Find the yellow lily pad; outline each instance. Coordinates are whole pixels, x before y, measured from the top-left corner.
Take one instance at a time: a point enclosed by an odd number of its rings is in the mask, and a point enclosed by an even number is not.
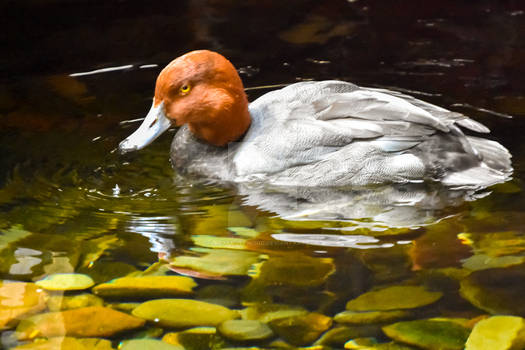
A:
[[[434,292],[426,290],[423,286],[392,286],[385,288],[365,293],[347,303],[346,308],[353,311],[380,311],[417,308],[431,304],[442,298],[442,292]]]
[[[72,336],[77,337],[108,337],[120,332],[137,328],[142,327],[146,321],[109,308],[96,306],[57,312],[52,312],[35,315],[21,321],[16,330],[17,337],[22,340],[40,337]]]
[[[238,313],[225,307],[218,305],[190,299],[157,299],[142,303],[138,307],[133,310],[132,314],[136,316],[156,323],[161,326],[173,327],[216,326],[225,321],[239,317]]]
[[[525,349],[525,318],[514,316],[493,316],[477,323],[474,327],[466,343],[465,350],[502,350]]]
[[[65,291],[82,290],[87,289],[94,285],[93,279],[89,276],[84,274],[68,273],[62,273],[50,275],[41,280],[37,281],[35,284],[38,286],[47,290],[56,291]]]
[[[113,280],[109,282],[98,285],[92,289],[94,293],[103,297],[161,297],[191,294],[193,290],[197,285],[193,279],[189,277],[179,276],[144,276],[142,277],[124,277]]]
[[[462,326],[455,322],[434,320],[417,320],[413,321],[398,322],[382,328],[385,334],[389,337],[397,341],[420,347],[424,349],[435,350],[462,350],[470,333],[470,329]]]

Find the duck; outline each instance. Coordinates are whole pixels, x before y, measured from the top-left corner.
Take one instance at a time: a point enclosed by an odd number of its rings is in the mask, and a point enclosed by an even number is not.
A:
[[[467,131],[472,134],[486,134],[490,132],[486,126],[460,113],[451,111],[400,92],[379,88],[361,87],[349,82],[335,80],[298,82],[266,93],[250,103],[247,97],[243,83],[233,64],[221,54],[207,50],[195,50],[172,60],[158,75],[152,105],[144,120],[137,130],[119,144],[120,153],[125,153],[142,149],[171,127],[178,128],[171,144],[170,159],[175,171],[191,176],[228,183],[264,183],[274,186],[327,187],[350,187],[382,184],[438,183],[449,188],[483,188],[509,180],[512,174],[511,153],[498,142],[478,136],[466,135]]]

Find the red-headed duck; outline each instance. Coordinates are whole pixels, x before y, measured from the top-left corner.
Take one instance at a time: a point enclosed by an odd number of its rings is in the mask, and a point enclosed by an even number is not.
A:
[[[174,167],[179,171],[212,179],[237,182],[262,181],[276,185],[305,186],[349,186],[386,183],[438,182],[453,188],[483,187],[508,180],[512,172],[510,152],[497,142],[464,134],[461,128],[480,133],[490,132],[485,126],[459,113],[453,112],[398,92],[381,89],[360,87],[348,82],[338,81],[301,82],[267,93],[249,104],[240,78],[234,66],[220,54],[205,50],[190,52],[175,59],[162,70],[158,77],[152,106],[141,126],[120,144],[120,151],[127,152],[143,148],[171,126],[180,126],[171,145],[171,159]]]

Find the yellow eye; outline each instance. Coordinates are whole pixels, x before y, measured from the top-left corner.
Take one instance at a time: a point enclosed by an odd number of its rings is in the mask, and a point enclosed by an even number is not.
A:
[[[191,88],[189,84],[185,84],[180,87],[180,93],[183,94],[187,94],[190,90]]]

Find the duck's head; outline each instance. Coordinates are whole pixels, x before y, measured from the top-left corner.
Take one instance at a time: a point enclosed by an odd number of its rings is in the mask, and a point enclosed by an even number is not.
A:
[[[140,149],[149,144],[172,125],[179,126],[187,124],[191,132],[200,139],[215,146],[223,146],[240,138],[246,131],[250,125],[251,120],[248,110],[248,103],[241,79],[232,64],[220,54],[205,50],[190,52],[173,60],[160,73],[156,82],[155,94],[151,108],[143,122],[135,132],[120,143],[119,148],[122,153]]]

